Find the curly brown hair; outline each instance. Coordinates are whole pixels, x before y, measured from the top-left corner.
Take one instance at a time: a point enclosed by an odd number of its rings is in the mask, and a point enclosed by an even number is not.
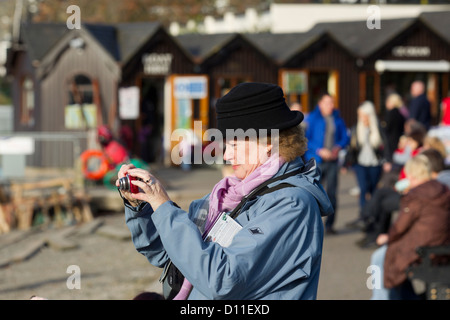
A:
[[[296,157],[303,156],[307,149],[307,139],[305,136],[305,132],[302,126],[298,125],[287,129],[281,130],[277,136],[272,135],[272,136],[267,137],[267,142],[272,145],[274,149],[271,151],[278,151],[276,150],[278,146],[279,155],[287,162],[293,161]]]

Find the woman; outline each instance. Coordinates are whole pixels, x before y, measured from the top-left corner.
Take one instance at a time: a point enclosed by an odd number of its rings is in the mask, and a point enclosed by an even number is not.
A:
[[[191,203],[188,213],[177,207],[169,198],[160,182],[148,172],[125,164],[118,173],[119,179],[129,174],[143,180],[132,182],[143,191],[136,194],[120,191],[125,200],[125,216],[135,247],[155,266],[164,267],[171,261],[185,277],[181,291],[176,295],[176,299],[315,299],[318,285],[323,237],[323,227],[321,216],[330,214],[333,209],[319,181],[320,175],[313,160],[307,163],[301,160],[307,146],[303,131],[299,125],[303,118],[303,113],[290,111],[284,100],[282,89],[275,85],[258,83],[244,83],[235,87],[216,103],[218,128],[226,138],[224,159],[231,164],[235,175],[226,177],[217,183],[210,194]],[[214,223],[218,224],[222,218],[227,221],[231,217],[223,214],[234,210],[249,193],[271,181],[270,188],[275,191],[262,194],[244,204],[232,224],[238,230],[226,245],[211,241],[208,235]],[[254,128],[258,132],[275,129],[269,137],[252,137],[236,134]],[[234,130],[235,135],[231,136],[228,129]],[[286,186],[287,182],[289,186],[281,189],[275,187]],[[201,215],[206,212],[206,221]],[[273,134],[279,129],[279,136]]]
[[[397,148],[400,138],[404,132],[404,126],[406,119],[401,110],[403,107],[403,102],[399,94],[393,93],[387,97],[385,102],[386,108],[386,112],[384,121],[381,124],[384,130],[386,138],[385,157],[387,161],[385,167],[385,171],[390,171],[392,162],[392,157],[394,152]]]
[[[426,155],[418,155],[407,162],[405,166],[406,175],[410,183],[408,191],[402,198],[398,217],[387,234],[380,234],[377,239],[377,244],[382,246],[374,252],[372,256],[371,264],[380,267],[383,271],[383,286],[374,290],[372,299],[415,299],[417,298],[405,271],[411,264],[419,262],[420,258],[416,252],[417,247],[447,245],[450,241],[449,221],[450,217],[450,190],[445,186],[432,178],[432,171],[430,163]]]
[[[353,154],[355,162],[353,168],[356,175],[358,184],[360,189],[360,197],[359,202],[361,211],[366,202],[366,198],[367,194],[372,195],[376,188],[381,176],[382,170],[383,148],[384,147],[374,106],[371,102],[367,101],[358,106],[358,120],[356,126],[352,131],[349,153]]]

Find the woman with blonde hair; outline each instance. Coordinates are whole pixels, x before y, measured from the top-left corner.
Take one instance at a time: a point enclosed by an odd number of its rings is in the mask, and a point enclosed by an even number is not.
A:
[[[384,119],[381,124],[385,134],[386,138],[385,153],[385,157],[388,163],[392,164],[393,160],[392,157],[394,152],[397,148],[400,138],[404,133],[404,127],[407,115],[402,113],[405,108],[402,100],[400,96],[395,93],[391,93],[386,99],[385,103],[386,111]],[[385,166],[385,171],[390,171],[390,167]]]
[[[445,146],[441,139],[437,138],[439,137],[433,136],[428,135],[424,137],[423,148],[424,150],[433,149],[437,150],[443,157],[445,159],[447,156],[447,151]]]
[[[369,101],[364,101],[358,108],[358,118],[356,126],[353,128],[349,152],[350,158],[353,158],[352,162],[347,164],[351,164],[354,170],[360,190],[361,189],[359,203],[361,210],[366,202],[366,194],[372,195],[380,179],[382,171],[383,148],[384,144],[379,126],[378,120],[373,103]]]

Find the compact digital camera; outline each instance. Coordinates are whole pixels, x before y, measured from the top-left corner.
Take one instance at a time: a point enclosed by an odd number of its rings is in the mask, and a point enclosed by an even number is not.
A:
[[[136,180],[141,180],[137,178],[129,175],[128,174],[124,177],[119,179],[119,190],[130,191],[128,192],[134,193],[138,193],[139,191],[139,187],[131,183],[131,181]]]

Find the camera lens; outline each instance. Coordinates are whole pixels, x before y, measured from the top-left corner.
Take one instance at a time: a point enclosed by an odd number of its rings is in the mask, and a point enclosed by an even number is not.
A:
[[[117,187],[121,190],[128,191],[130,190],[130,184],[128,176],[122,177],[124,178],[119,179],[119,187]]]

